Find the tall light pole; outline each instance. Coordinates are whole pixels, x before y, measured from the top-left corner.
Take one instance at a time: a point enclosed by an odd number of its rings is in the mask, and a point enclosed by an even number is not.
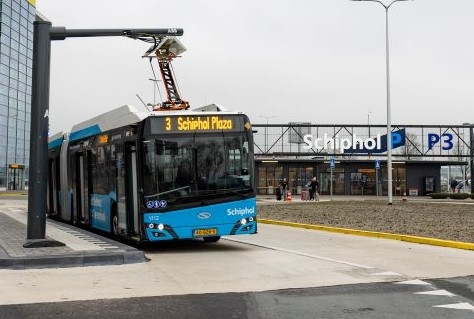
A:
[[[269,152],[268,151],[267,147],[268,143],[268,137],[267,139],[268,134],[267,133],[269,121],[269,119],[277,117],[275,116],[257,116],[265,119],[266,119],[265,136],[265,153]]]
[[[392,206],[392,154],[391,119],[390,96],[390,81],[389,58],[389,26],[388,13],[389,9],[394,3],[404,1],[413,1],[411,0],[395,0],[391,1],[388,5],[379,0],[349,0],[352,1],[367,1],[374,2],[378,3],[384,7],[385,11],[385,15],[386,21],[385,25],[386,43],[386,87],[387,121],[387,165],[388,199],[388,204]]]

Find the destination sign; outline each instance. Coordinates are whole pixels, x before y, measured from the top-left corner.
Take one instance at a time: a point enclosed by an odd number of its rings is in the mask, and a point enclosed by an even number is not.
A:
[[[218,116],[208,116],[200,117],[202,116],[195,117],[191,117],[188,116],[184,117],[179,117],[173,118],[169,117],[165,118],[165,130],[169,131],[173,129],[173,119],[177,119],[175,124],[178,131],[201,130],[206,130],[204,131],[213,130],[232,130],[233,126],[233,121],[230,119],[223,119]]]
[[[228,131],[237,131],[244,130],[244,116],[226,115],[192,115],[157,117],[151,119],[151,125],[150,130],[152,134],[171,133],[205,132]]]

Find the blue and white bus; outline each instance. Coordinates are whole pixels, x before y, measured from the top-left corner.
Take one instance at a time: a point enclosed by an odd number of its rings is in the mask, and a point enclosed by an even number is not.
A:
[[[81,226],[109,233],[114,236],[139,241],[157,241],[181,239],[202,238],[208,242],[215,242],[225,235],[255,234],[257,230],[252,127],[247,116],[237,112],[157,111],[139,111],[132,106],[127,105],[103,114],[74,126],[69,133],[59,133],[49,138],[48,213],[50,217]]]

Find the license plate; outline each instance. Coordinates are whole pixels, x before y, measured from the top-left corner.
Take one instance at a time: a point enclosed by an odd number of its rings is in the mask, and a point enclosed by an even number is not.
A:
[[[213,236],[217,235],[217,229],[215,228],[211,228],[207,229],[196,229],[193,231],[193,235],[194,237],[209,236]]]

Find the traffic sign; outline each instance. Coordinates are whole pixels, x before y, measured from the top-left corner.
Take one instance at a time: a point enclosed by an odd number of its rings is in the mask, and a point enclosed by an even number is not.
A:
[[[333,157],[331,158],[330,159],[329,164],[330,168],[335,168],[335,158]]]
[[[380,160],[376,159],[375,162],[375,167],[376,169],[380,169]]]

